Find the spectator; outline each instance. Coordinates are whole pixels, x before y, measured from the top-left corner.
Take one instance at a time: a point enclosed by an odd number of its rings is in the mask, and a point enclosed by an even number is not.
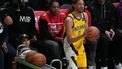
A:
[[[114,42],[112,43],[114,47],[113,50],[114,51],[113,54],[115,55],[113,55],[115,63],[115,69],[122,69],[122,54],[119,53],[122,52],[122,46],[121,48],[122,44],[121,45],[122,37],[122,7],[121,9],[122,5],[122,1],[120,0],[119,2],[115,3],[114,4],[115,8],[116,8],[117,22],[115,26],[115,33],[116,33],[114,38]]]
[[[9,35],[9,40],[14,47],[16,48],[18,46],[17,43],[17,39],[18,35],[23,34],[28,34],[30,38],[32,38],[33,39],[36,32],[35,27],[35,20],[34,13],[32,9],[28,7],[28,0],[13,0],[12,5],[12,7],[10,7],[9,6],[8,11],[13,20],[13,24],[10,26],[8,26],[9,30],[8,29]]]
[[[0,69],[4,69],[4,55],[2,49],[4,41],[5,43],[6,35],[6,31],[7,33],[6,28],[6,26],[2,23],[0,21],[0,62],[1,60],[0,64],[0,66],[1,64]]]
[[[26,59],[26,57],[27,53],[31,51],[30,46],[29,48],[30,44],[30,39],[28,35],[26,34],[21,34],[19,37],[19,44],[20,44],[17,48],[17,57],[24,59]]]
[[[0,69],[5,69],[4,66],[4,56],[3,52],[9,53],[8,52],[8,50],[7,46],[8,48],[7,43],[8,42],[7,39],[8,37],[7,32],[8,34],[7,30],[7,26],[5,25],[9,25],[13,23],[13,22],[10,16],[8,16],[6,12],[3,10],[6,8],[1,7],[0,10]],[[11,61],[11,63],[12,63],[12,62]]]
[[[99,28],[100,32],[100,38],[98,40],[97,52],[96,57],[97,66],[101,68],[100,69],[108,69],[107,64],[108,56],[108,52],[109,44],[112,40],[115,34],[113,30],[114,25],[116,20],[114,13],[115,10],[114,9],[113,5],[109,2],[106,0],[95,0],[91,6],[88,7],[92,8],[90,10],[92,18],[92,25],[93,25]],[[98,69],[100,68],[96,68]]]
[[[46,14],[43,14],[42,17],[39,22],[40,33],[37,37],[38,39],[38,43],[37,41],[38,45],[37,45],[38,47],[36,48],[40,49],[40,52],[45,54],[47,58],[47,62],[48,64],[52,61],[50,60],[56,59],[60,59],[65,55],[62,55],[63,51],[63,43],[62,45],[64,30],[64,23],[63,23],[65,16],[65,14],[59,11],[59,9],[60,7],[58,2],[56,1],[52,1],[50,5],[49,11],[46,12]]]

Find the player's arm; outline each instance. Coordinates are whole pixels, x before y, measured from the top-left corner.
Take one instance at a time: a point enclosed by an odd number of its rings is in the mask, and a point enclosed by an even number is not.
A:
[[[67,40],[69,44],[73,44],[72,43],[77,41],[83,37],[84,35],[84,34],[74,38],[72,37],[72,33],[73,21],[71,17],[68,17],[66,18],[64,24],[65,22],[66,30]]]

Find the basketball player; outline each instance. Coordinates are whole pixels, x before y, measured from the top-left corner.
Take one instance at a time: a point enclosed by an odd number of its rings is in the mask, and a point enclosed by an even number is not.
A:
[[[66,19],[65,18],[66,32],[66,38],[64,40],[64,48],[66,56],[69,61],[69,67],[73,69],[86,69],[87,65],[86,54],[85,52],[83,42],[84,44],[84,38],[85,32],[87,25],[87,19],[88,21],[86,13],[84,11],[84,1],[82,0],[73,0],[72,4],[73,2],[74,11],[70,13]]]

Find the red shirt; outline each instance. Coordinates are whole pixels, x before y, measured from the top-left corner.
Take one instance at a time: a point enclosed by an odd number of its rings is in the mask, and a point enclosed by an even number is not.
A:
[[[41,19],[42,18],[43,18],[47,20],[48,22],[48,28],[51,33],[52,36],[55,41],[56,36],[57,37],[63,37],[64,33],[64,19],[66,16],[66,14],[62,12],[59,11],[55,16],[52,16],[50,11],[47,11],[46,14],[42,15]]]

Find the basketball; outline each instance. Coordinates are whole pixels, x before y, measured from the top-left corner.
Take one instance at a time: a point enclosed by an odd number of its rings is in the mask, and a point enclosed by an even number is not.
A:
[[[89,26],[86,32],[86,39],[90,40],[91,41],[97,41],[95,40],[99,39],[100,32],[98,28],[94,26],[90,26],[90,28]]]
[[[32,58],[36,53],[37,55],[37,52],[32,50],[31,51],[27,53],[26,58],[26,59],[27,62],[31,62]]]
[[[35,54],[32,58],[30,63],[31,63],[35,65],[41,67],[45,65],[46,63],[46,58],[43,54],[39,53]]]

